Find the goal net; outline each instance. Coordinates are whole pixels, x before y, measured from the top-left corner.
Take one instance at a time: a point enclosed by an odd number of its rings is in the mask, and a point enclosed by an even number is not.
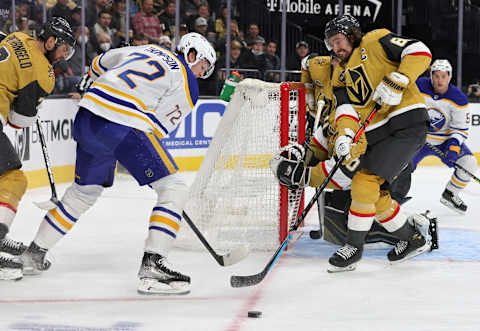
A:
[[[190,190],[186,205],[185,211],[215,249],[223,250],[230,249],[238,245],[246,245],[251,250],[269,250],[277,248],[279,242],[285,239],[290,225],[294,223],[303,206],[303,190],[291,191],[280,185],[270,170],[268,162],[281,147],[293,142],[303,143],[305,136],[305,89],[302,83],[268,83],[258,80],[246,79],[237,86],[232,99],[228,105]],[[185,248],[198,249],[202,246],[187,224],[184,224],[178,236],[177,245]]]

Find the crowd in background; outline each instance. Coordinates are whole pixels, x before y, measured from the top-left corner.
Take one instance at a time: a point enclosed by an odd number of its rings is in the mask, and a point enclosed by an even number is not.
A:
[[[240,0],[232,0],[232,6],[230,30],[231,35],[230,68],[239,69],[242,77],[257,78],[276,83],[280,80],[279,36],[267,40],[262,35],[262,26],[241,16],[237,7]],[[226,52],[226,21],[227,11],[225,0],[180,0],[180,14],[179,37],[189,32],[197,32],[205,36],[212,44],[218,53],[215,74],[206,80],[200,80],[200,94],[214,96],[219,94],[225,80]],[[85,0],[85,64],[88,66],[94,57],[110,49],[124,46],[126,39],[126,0]],[[130,29],[129,38],[129,45],[141,45],[152,43],[174,50],[177,42],[175,38],[175,28],[176,4],[175,0],[128,0]],[[86,69],[82,65],[82,57],[81,0],[46,0],[46,17],[62,16],[70,23],[77,39],[75,54],[69,61],[62,61],[55,64],[56,84],[54,94],[64,94],[75,91],[75,87]],[[0,29],[7,34],[16,31],[21,31],[34,36],[38,33],[44,18],[44,0],[15,0],[15,20],[12,20],[12,2],[8,0],[0,1]],[[295,51],[287,50],[286,68],[287,72],[286,80],[300,81],[300,60],[311,53],[309,45],[305,40],[296,40]],[[467,95],[474,101],[480,101],[480,82],[465,87]]]
[[[247,28],[245,32],[239,28],[239,21],[243,20],[235,9],[235,1],[233,1],[230,30],[231,36],[230,69],[240,69],[242,77],[258,78],[273,82],[279,82],[280,59],[277,53],[279,48],[277,40],[266,40],[261,34],[261,27],[254,22],[243,23]],[[225,68],[226,26],[227,7],[224,2],[212,0],[181,0],[179,39],[187,32],[198,32],[207,38],[217,50],[217,62],[215,74],[207,80],[200,82],[200,95],[218,95],[225,79],[225,71],[220,69]],[[125,45],[126,37],[126,0],[86,0],[85,17],[85,63],[87,67],[96,56],[111,49]],[[176,0],[129,0],[130,25],[129,38],[129,45],[157,44],[175,51],[175,28]],[[82,37],[80,0],[46,0],[47,17],[56,16],[64,17],[70,24],[77,40],[74,56],[70,60],[57,62],[54,67],[56,82],[54,94],[63,94],[75,91],[75,87],[86,69],[82,67]],[[13,26],[11,2],[6,0],[0,7],[0,28],[6,34],[16,31],[21,31],[33,36],[39,33],[43,19],[43,0],[15,0],[15,18]],[[290,56],[287,62],[287,69],[296,72],[296,79],[300,79],[300,60],[310,52],[308,44],[304,41],[299,41],[296,46],[297,51],[295,56]]]

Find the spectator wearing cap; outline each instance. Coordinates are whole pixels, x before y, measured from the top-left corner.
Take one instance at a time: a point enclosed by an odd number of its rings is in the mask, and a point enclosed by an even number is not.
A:
[[[172,50],[172,42],[168,35],[164,35],[160,37],[160,46],[161,46],[170,50]]]
[[[195,24],[196,26],[197,21],[200,17],[205,19],[207,23],[206,33],[204,35],[210,42],[214,43],[216,39],[215,27],[215,23],[211,16],[210,15],[210,11],[209,6],[207,2],[201,2],[198,7],[198,15],[189,19],[189,24],[188,24],[191,29],[195,29]]]
[[[276,53],[277,49],[277,41],[271,40],[267,42],[265,50],[265,55],[267,63],[266,66],[268,70],[280,70],[280,62],[281,62],[279,57]],[[280,74],[275,72],[265,72],[265,80],[269,82],[280,82]]]
[[[301,63],[302,59],[306,57],[310,52],[309,46],[307,42],[305,41],[300,41],[295,44],[296,51],[295,56],[291,57],[288,57],[286,66],[287,70],[301,70]]]
[[[204,36],[205,37],[207,37],[207,30],[208,24],[206,19],[202,17],[198,17],[195,21],[194,31]]]
[[[134,35],[131,41],[131,45],[133,46],[137,46],[146,45],[149,43],[148,38],[141,32]]]
[[[151,42],[159,44],[159,39],[163,34],[163,30],[159,18],[153,14],[153,0],[142,0],[142,7],[141,11],[134,16],[133,21],[133,25],[136,33],[143,33]]]
[[[257,36],[253,45],[251,51],[254,56],[255,61],[257,68],[261,71],[262,75],[263,76],[266,70],[271,68],[267,68],[267,63],[266,56],[264,52],[265,46],[265,40],[262,36]]]

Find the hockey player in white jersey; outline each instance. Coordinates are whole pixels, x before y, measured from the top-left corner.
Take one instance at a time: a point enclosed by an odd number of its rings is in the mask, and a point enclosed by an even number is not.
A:
[[[437,59],[431,66],[431,78],[422,77],[417,80],[417,85],[424,96],[431,122],[427,136],[427,143],[438,147],[446,156],[441,158],[441,162],[454,169],[454,162],[474,174],[478,168],[477,161],[465,143],[471,123],[468,98],[460,89],[450,83],[452,75],[452,67],[447,59]],[[463,170],[455,169],[443,192],[440,200],[443,204],[461,214],[465,213],[467,209],[466,205],[458,195],[467,185],[471,178]],[[429,155],[439,156],[426,144],[413,159],[414,169],[423,158]]]
[[[160,140],[174,130],[193,109],[198,99],[198,86],[196,78],[206,78],[213,72],[216,59],[215,51],[204,37],[196,33],[189,33],[180,40],[179,55],[159,46],[151,45],[114,49],[95,58],[90,68],[90,76],[82,82],[84,88],[91,84],[79,104],[79,109],[74,122],[73,136],[77,143],[75,175],[75,181],[66,191],[57,208],[50,210],[43,219],[37,234],[24,255],[24,274],[34,274],[48,269],[51,263],[46,257],[46,252],[68,233],[78,220],[95,202],[105,188],[112,186],[117,161],[124,166],[140,185],[148,185],[157,192],[157,200],[151,213],[143,258],[138,275],[140,280],[138,291],[142,293],[171,294],[184,294],[190,291],[190,277],[173,270],[166,263],[166,258],[179,230],[182,211],[189,186],[176,173],[178,168],[168,151],[160,144]]]

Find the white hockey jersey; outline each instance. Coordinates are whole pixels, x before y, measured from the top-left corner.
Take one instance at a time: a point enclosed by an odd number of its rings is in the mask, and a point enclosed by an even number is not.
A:
[[[138,129],[145,132],[152,133],[161,139],[176,128],[193,109],[198,99],[198,82],[183,58],[168,50],[155,45],[143,45],[145,46],[127,47],[112,50],[98,56],[93,60],[90,68],[92,77],[96,79],[78,105],[83,107],[99,116],[120,124]]]
[[[434,94],[433,87],[430,78],[422,77],[416,81],[420,91],[424,96],[430,119],[430,127],[427,136],[427,142],[436,145],[441,144],[451,138],[456,138],[459,142],[461,146],[468,137],[469,129],[471,125],[469,106],[467,96],[455,86],[450,84],[446,93],[442,95]]]

